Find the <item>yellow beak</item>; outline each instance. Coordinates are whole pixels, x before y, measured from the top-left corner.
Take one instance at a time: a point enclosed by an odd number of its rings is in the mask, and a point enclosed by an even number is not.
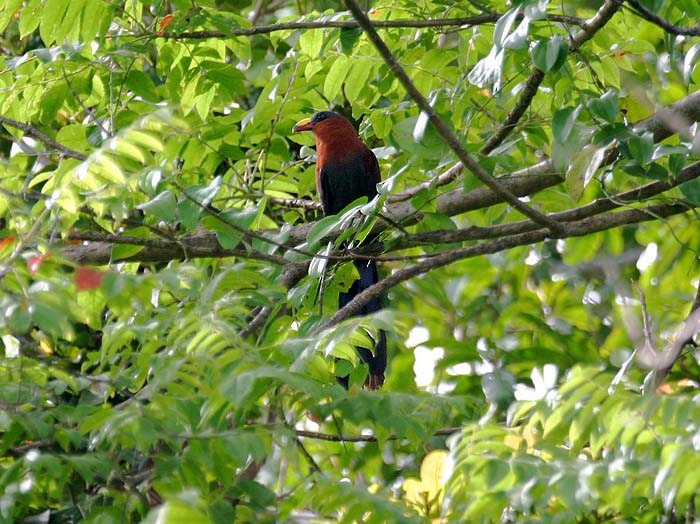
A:
[[[311,118],[304,118],[296,123],[292,130],[294,132],[298,132],[310,130],[314,127],[313,126],[311,122]]]

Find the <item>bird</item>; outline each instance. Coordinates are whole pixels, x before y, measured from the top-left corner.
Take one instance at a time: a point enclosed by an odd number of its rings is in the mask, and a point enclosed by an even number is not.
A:
[[[316,185],[323,211],[326,216],[336,214],[352,202],[364,196],[371,200],[377,195],[377,185],[381,180],[379,165],[375,154],[363,143],[353,125],[344,117],[335,111],[321,111],[297,122],[292,131],[297,132],[310,131],[315,135],[317,159],[315,171],[316,175]],[[380,330],[372,352],[369,348],[356,347],[361,358],[369,367],[369,375],[365,384],[368,389],[377,389],[383,386],[387,361],[386,334]],[[344,307],[359,293],[379,281],[376,261],[354,260],[359,276],[347,291],[339,294],[339,308]],[[357,315],[365,315],[379,311],[383,306],[381,297],[375,297],[359,311]],[[340,377],[339,382],[348,388],[348,377]]]

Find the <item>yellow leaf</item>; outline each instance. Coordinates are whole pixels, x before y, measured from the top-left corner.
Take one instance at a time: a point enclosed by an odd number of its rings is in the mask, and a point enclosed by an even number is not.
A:
[[[421,479],[410,478],[406,479],[403,484],[403,489],[406,494],[406,500],[427,515],[438,514],[441,505],[443,496],[443,489],[445,480],[443,474],[448,453],[446,450],[434,450],[427,455],[423,460],[420,470]]]

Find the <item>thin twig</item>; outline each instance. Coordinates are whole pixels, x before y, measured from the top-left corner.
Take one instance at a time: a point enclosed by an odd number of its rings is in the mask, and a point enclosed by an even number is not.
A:
[[[700,36],[700,25],[685,27],[676,25],[660,17],[637,0],[626,0],[631,7],[631,11],[642,18],[660,27],[669,33],[675,35],[696,36]]]
[[[270,203],[284,207],[305,209],[308,210],[316,210],[320,211],[322,209],[320,202],[316,201],[298,198],[267,197]]]
[[[374,435],[346,435],[322,433],[303,430],[295,430],[296,435],[300,437],[335,442],[375,442],[379,439]],[[461,431],[462,427],[450,427],[436,430],[433,434],[433,436],[448,436]],[[405,438],[405,437],[394,434],[388,436],[385,440],[400,440]]]
[[[229,31],[210,30],[192,31],[175,33],[171,32],[157,33],[140,33],[127,36],[140,38],[156,36],[160,38],[177,39],[189,39],[226,38],[241,36],[245,37],[282,31],[306,29],[325,29],[329,28],[352,29],[360,27],[359,23],[354,19],[346,20],[319,19],[306,21],[287,22],[243,28],[233,28]],[[402,28],[412,29],[450,27],[468,28],[485,24],[495,23],[502,15],[495,12],[490,12],[486,14],[464,17],[441,19],[372,20],[372,25],[379,29]],[[551,14],[544,17],[545,21],[576,25],[581,25],[586,21],[574,16]]]
[[[7,126],[10,126],[23,131],[28,135],[33,137],[48,146],[59,151],[62,155],[80,160],[85,160],[88,156],[84,154],[67,147],[59,143],[42,131],[34,126],[26,123],[17,121],[0,115],[0,123]]]

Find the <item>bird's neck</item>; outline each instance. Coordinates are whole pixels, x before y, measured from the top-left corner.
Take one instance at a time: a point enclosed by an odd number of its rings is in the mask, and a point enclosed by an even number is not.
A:
[[[343,136],[317,137],[317,156],[320,158],[332,158],[338,161],[343,161],[355,155],[359,151],[366,149],[366,147],[362,142],[357,135],[348,135]]]

